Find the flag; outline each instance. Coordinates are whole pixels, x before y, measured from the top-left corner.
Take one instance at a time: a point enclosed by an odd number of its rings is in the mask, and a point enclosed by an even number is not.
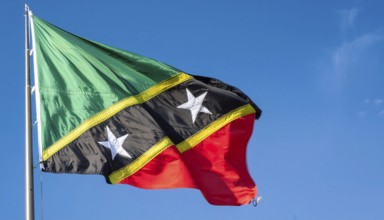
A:
[[[57,173],[102,174],[110,184],[127,184],[146,189],[183,188],[198,188],[209,203],[217,205],[240,205],[249,203],[256,197],[257,189],[248,171],[246,161],[246,147],[252,132],[255,119],[259,118],[261,111],[250,98],[238,89],[216,79],[188,74],[161,62],[136,54],[115,48],[77,36],[55,26],[33,15],[31,26],[34,60],[36,92],[36,105],[38,116],[38,134],[42,171]]]

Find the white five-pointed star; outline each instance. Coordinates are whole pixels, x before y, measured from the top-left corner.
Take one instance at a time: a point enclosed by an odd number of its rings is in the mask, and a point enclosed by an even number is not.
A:
[[[199,112],[207,113],[208,114],[212,114],[207,108],[202,105],[205,97],[206,96],[208,92],[206,92],[197,97],[197,98],[193,96],[193,94],[187,89],[186,89],[188,101],[185,103],[181,105],[177,106],[177,108],[179,108],[189,110],[191,111],[192,119],[193,123],[194,123],[196,119]]]
[[[111,152],[112,158],[113,159],[118,155],[125,157],[132,158],[132,157],[122,146],[125,140],[128,136],[130,134],[127,134],[118,138],[111,132],[109,127],[107,125],[106,128],[108,139],[107,141],[99,142],[97,142],[107,148],[109,148]]]

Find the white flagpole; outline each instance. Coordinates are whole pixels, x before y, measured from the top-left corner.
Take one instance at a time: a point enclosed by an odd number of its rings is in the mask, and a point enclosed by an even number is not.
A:
[[[33,163],[32,140],[32,136],[31,113],[31,97],[30,74],[30,63],[29,59],[30,55],[29,36],[29,7],[25,4],[25,82],[25,129],[25,220],[34,220],[34,197],[33,174]]]

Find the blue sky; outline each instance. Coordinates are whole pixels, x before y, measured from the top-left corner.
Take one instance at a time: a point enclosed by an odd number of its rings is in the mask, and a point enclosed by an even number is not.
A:
[[[287,219],[336,220],[384,219],[382,208],[384,195],[384,28],[383,1],[376,0],[334,1],[274,1],[175,1],[78,1],[15,1],[0,1],[1,47],[0,60],[2,77],[0,81],[2,110],[1,146],[0,163],[2,170],[2,181],[0,189],[0,219],[23,219],[24,213],[24,3],[28,3],[36,15],[60,27],[78,35],[113,46],[141,54],[167,63],[188,73],[215,77],[240,88],[252,98],[264,111],[260,120],[255,123],[254,133],[248,147],[248,167],[263,199],[259,206],[221,207],[209,205],[197,190],[186,189],[164,190],[144,190],[124,185],[107,185],[101,176],[42,174],[35,168],[36,219],[41,219],[42,211],[45,220],[110,219],[253,219],[276,220]],[[36,145],[34,160],[38,163]]]

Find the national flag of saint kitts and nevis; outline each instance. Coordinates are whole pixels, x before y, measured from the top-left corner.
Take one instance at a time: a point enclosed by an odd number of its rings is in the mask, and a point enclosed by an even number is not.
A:
[[[254,121],[260,117],[261,111],[247,96],[238,89],[216,79],[188,74],[164,63],[77,36],[59,28],[31,14],[32,43],[34,54],[34,60],[40,156],[43,171],[57,173],[98,174],[104,175],[108,183],[117,184],[126,184],[147,189],[176,188],[195,188],[200,190],[209,203],[217,205],[240,205],[249,203],[256,197],[257,189],[248,171],[246,161],[246,148],[252,132]]]

